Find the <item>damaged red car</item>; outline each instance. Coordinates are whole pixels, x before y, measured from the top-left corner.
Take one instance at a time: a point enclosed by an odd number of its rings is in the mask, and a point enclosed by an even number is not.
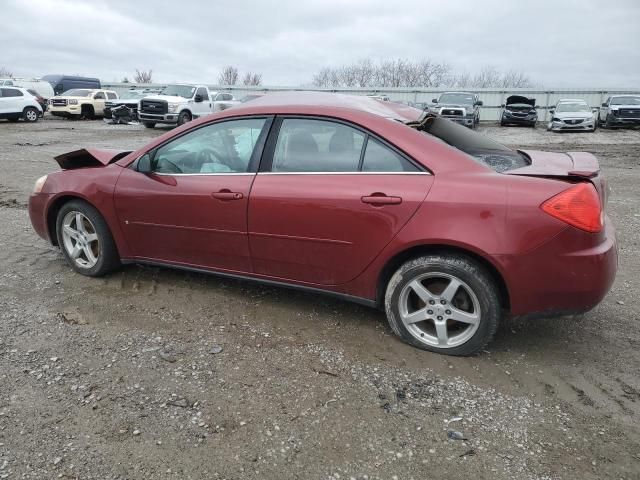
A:
[[[56,157],[63,170],[38,179],[28,208],[35,232],[60,248],[67,262],[76,272],[93,277],[104,275],[125,263],[151,264],[204,272],[321,292],[385,310],[392,330],[407,343],[426,350],[455,355],[470,355],[484,348],[494,335],[500,320],[510,316],[554,316],[587,312],[603,299],[613,282],[617,267],[617,248],[613,227],[605,212],[608,191],[595,156],[584,152],[552,153],[514,150],[446,119],[405,106],[368,98],[319,93],[286,93],[269,95],[187,124],[165,134],[137,151],[109,151],[87,148]]]

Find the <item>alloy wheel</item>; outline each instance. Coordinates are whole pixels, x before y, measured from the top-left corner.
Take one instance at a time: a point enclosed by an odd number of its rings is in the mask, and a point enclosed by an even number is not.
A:
[[[70,211],[64,217],[62,223],[62,235],[65,250],[69,256],[80,268],[89,269],[97,264],[100,254],[100,244],[98,236],[94,226],[87,216],[77,211]]]
[[[399,311],[402,322],[410,334],[418,341],[432,347],[445,348],[452,348],[463,344],[472,338],[480,324],[482,314],[479,301],[476,295],[469,285],[457,277],[446,273],[430,272],[416,277],[405,286],[399,295]]]

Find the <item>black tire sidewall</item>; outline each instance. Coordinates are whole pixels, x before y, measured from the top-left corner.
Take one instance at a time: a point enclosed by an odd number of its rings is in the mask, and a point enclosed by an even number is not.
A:
[[[56,234],[58,242],[67,263],[77,272],[83,275],[94,277],[101,276],[115,269],[119,264],[119,258],[115,244],[109,228],[106,222],[98,210],[86,202],[79,200],[73,200],[64,204],[58,212],[56,220]],[[96,231],[100,245],[100,253],[97,263],[91,268],[83,268],[77,265],[75,261],[71,258],[66,250],[62,233],[62,223],[65,216],[71,211],[78,211],[87,217],[93,225]]]
[[[178,117],[177,123],[178,127],[192,120],[192,118],[191,114],[187,111],[181,111]]]
[[[489,273],[482,267],[474,261],[462,256],[445,256],[436,255],[416,258],[405,263],[392,277],[388,285],[385,300],[385,308],[391,329],[406,342],[418,348],[443,354],[462,356],[475,354],[486,346],[495,334],[502,314],[501,304],[495,282]],[[465,343],[456,347],[448,348],[440,348],[422,343],[411,334],[404,325],[399,314],[399,299],[403,288],[417,276],[431,272],[437,272],[450,274],[465,282],[476,294],[482,312],[480,325],[472,337]]]

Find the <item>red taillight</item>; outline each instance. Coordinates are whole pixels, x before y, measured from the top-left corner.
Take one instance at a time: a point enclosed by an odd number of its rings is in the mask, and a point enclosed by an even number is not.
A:
[[[589,183],[579,183],[547,200],[540,206],[542,210],[550,215],[575,227],[588,232],[595,233],[601,231],[603,224],[602,207],[599,196],[594,186]]]

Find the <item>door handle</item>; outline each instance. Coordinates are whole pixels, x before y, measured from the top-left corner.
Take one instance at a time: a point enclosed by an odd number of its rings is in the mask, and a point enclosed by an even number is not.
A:
[[[393,205],[402,203],[402,198],[397,196],[387,196],[386,194],[377,192],[371,195],[361,197],[361,201],[368,204],[375,205]]]
[[[211,194],[213,198],[225,201],[238,200],[243,199],[243,194],[239,192],[233,192],[227,189],[224,189],[218,192],[214,192]]]

